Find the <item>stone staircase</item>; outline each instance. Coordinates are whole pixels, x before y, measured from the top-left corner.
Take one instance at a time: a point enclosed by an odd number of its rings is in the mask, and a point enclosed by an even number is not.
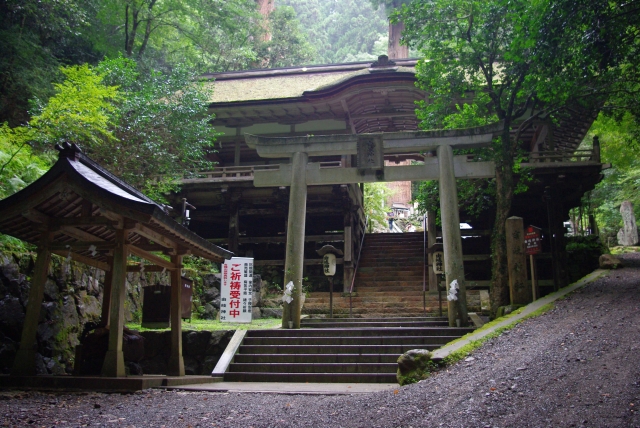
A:
[[[354,317],[417,317],[438,313],[438,295],[426,294],[426,314],[423,307],[423,232],[415,233],[401,233],[370,234],[366,235],[359,265],[356,275],[354,293],[352,300]],[[329,301],[328,293],[310,293],[305,302],[302,312],[311,316],[328,313]],[[344,317],[349,315],[349,297],[334,291],[334,317]],[[446,311],[446,302],[442,303]]]
[[[445,318],[426,317],[398,318],[385,318],[315,319],[303,319],[300,329],[254,330],[248,331],[238,351],[224,376],[224,381],[263,382],[318,382],[363,383],[396,383],[397,358],[403,353],[413,349],[435,349],[473,330],[469,328],[449,328]]]

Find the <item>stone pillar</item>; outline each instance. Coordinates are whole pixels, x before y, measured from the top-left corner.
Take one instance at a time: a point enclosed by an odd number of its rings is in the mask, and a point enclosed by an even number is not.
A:
[[[51,254],[48,248],[52,238],[52,233],[45,231],[42,234],[37,252],[37,256],[28,297],[26,312],[19,349],[16,355],[10,375],[27,376],[35,375],[35,357],[37,348],[36,335],[44,293],[44,288],[47,278],[50,262]]]
[[[449,326],[457,326],[458,319],[461,326],[467,326],[468,322],[465,281],[460,230],[459,210],[453,160],[453,151],[451,147],[443,145],[437,147],[437,154],[439,166],[439,194],[441,206],[441,216],[445,269],[446,286],[448,291],[451,283],[456,279],[458,284],[457,300],[448,301],[448,308]]]
[[[623,221],[623,228],[619,230],[617,236],[618,244],[622,246],[635,246],[638,242],[638,234],[635,215],[634,216],[633,206],[630,201],[623,201],[620,207],[620,211]]]
[[[532,290],[527,281],[527,268],[524,239],[524,233],[523,218],[514,216],[507,219],[505,226],[508,269],[510,293],[510,301],[512,305],[524,305],[533,302]]]
[[[295,152],[292,158],[292,171],[287,229],[287,237],[285,259],[284,286],[292,281],[294,285],[293,300],[290,304],[284,303],[282,324],[282,328],[289,328],[289,321],[292,321],[293,328],[300,328],[301,300],[304,254],[305,225],[307,192],[306,173],[308,158],[307,153]]]
[[[177,267],[170,272],[171,292],[170,318],[171,326],[171,352],[167,370],[167,375],[172,376],[185,376],[184,362],[182,353],[181,306],[181,300],[182,282],[181,278],[182,258],[181,254],[176,256],[171,256],[171,262]]]
[[[122,348],[123,344],[124,308],[126,285],[126,264],[128,253],[128,245],[126,245],[126,239],[129,231],[125,229],[119,229],[115,231],[115,247],[113,261],[111,268],[112,275],[111,292],[109,339],[108,350],[105,357],[102,370],[102,375],[108,377],[122,377],[126,375]]]
[[[434,211],[427,211],[427,222],[426,226],[427,234],[427,249],[430,249],[436,242],[437,235],[436,218]],[[438,292],[437,281],[438,281],[437,276],[433,269],[433,258],[432,253],[428,253],[428,264],[427,268],[428,276],[429,292]]]

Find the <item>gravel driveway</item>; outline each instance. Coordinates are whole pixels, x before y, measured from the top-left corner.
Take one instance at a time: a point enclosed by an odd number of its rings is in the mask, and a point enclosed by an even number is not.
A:
[[[345,396],[318,396],[185,392],[150,390],[128,395],[112,394],[51,394],[13,391],[0,393],[0,414],[5,426],[62,426],[211,427],[475,427],[640,427],[637,409],[640,405],[640,254],[623,256],[628,266],[596,281],[556,304],[555,309],[537,318],[528,320],[482,347],[466,360],[419,383],[390,392]]]

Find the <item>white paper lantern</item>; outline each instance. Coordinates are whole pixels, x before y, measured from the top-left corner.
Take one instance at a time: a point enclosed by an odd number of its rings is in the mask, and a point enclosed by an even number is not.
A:
[[[328,276],[334,276],[336,271],[336,257],[334,254],[328,253],[323,256],[323,270],[325,275]]]

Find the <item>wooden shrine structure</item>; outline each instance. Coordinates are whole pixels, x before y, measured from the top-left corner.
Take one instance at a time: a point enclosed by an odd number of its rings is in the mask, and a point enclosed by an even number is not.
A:
[[[140,270],[140,265],[127,265],[127,257],[131,254],[149,262],[144,269],[149,272],[169,271],[171,280],[171,351],[167,375],[181,376],[185,374],[182,353],[180,278],[183,255],[192,254],[217,262],[230,258],[232,253],[214,245],[182,226],[168,215],[167,208],[155,202],[131,186],[111,174],[83,154],[77,146],[68,143],[63,146],[55,146],[59,151],[59,159],[49,171],[31,185],[0,202],[0,232],[37,245],[37,254],[20,345],[11,375],[35,375],[36,333],[51,254],[57,254],[106,271],[101,325],[109,328],[108,349],[102,370],[103,376],[118,377],[125,375],[123,348],[124,307],[126,272]]]
[[[314,251],[328,243],[342,247],[344,256],[338,260],[343,291],[348,291],[353,277],[365,222],[361,182],[398,179],[411,180],[428,179],[418,165],[410,165],[400,174],[397,165],[412,161],[425,165],[438,163],[436,149],[426,150],[420,145],[396,150],[384,149],[384,166],[377,173],[383,180],[357,173],[357,136],[377,135],[388,143],[404,133],[414,139],[419,120],[415,116],[416,101],[428,100],[428,94],[416,87],[415,59],[390,60],[384,56],[372,63],[368,62],[219,73],[203,76],[210,79],[213,92],[209,107],[213,126],[222,133],[208,158],[218,164],[212,171],[193,171],[183,182],[183,188],[174,200],[176,207],[184,197],[197,208],[192,214],[190,228],[213,243],[224,246],[241,256],[255,257],[255,267],[266,266],[283,271],[286,264],[292,182],[288,179],[296,168],[292,150],[278,151],[268,147],[291,144],[322,143],[323,150],[308,153],[303,161],[306,165],[306,205],[304,238],[298,243],[302,261],[297,262],[307,277],[320,267],[321,260]],[[553,241],[545,240],[544,255],[540,265],[543,277],[557,279],[559,286],[567,282],[563,251],[564,223],[570,208],[579,206],[581,197],[601,179],[603,167],[596,144],[592,150],[577,150],[598,112],[567,105],[554,119],[539,118],[521,131],[522,148],[527,158],[523,164],[533,176],[527,191],[514,197],[511,215],[522,217],[525,223],[539,226]],[[496,213],[489,208],[478,217],[461,210],[459,219],[473,228],[463,234],[472,234],[488,255],[490,231]],[[490,275],[489,256],[465,255],[465,275],[471,280],[487,283]],[[459,158],[457,166],[474,163]],[[428,290],[436,291],[434,280]]]

